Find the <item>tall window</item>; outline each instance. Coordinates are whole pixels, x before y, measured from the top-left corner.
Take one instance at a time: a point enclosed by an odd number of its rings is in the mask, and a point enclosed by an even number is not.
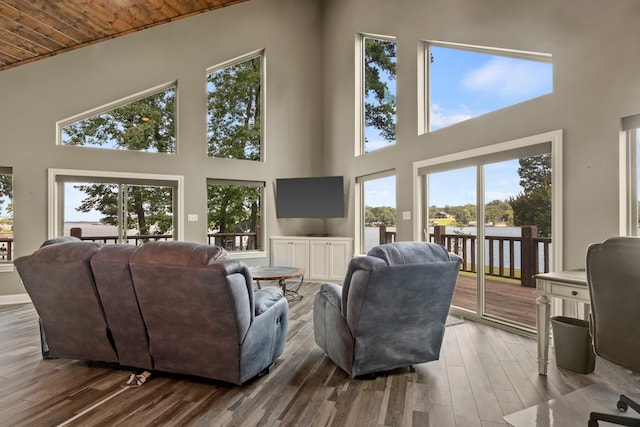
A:
[[[396,235],[396,178],[393,171],[388,171],[357,178],[356,181],[361,187],[362,202],[362,216],[361,221],[362,227],[361,238],[361,249],[362,253],[366,253],[374,247],[380,244],[394,242]]]
[[[122,243],[139,245],[149,241],[160,240],[177,240],[176,229],[176,216],[179,205],[178,198],[182,181],[180,177],[134,174],[99,173],[86,171],[52,170],[49,177],[54,183],[55,192],[50,197],[51,235],[71,235],[86,240],[108,243]]]
[[[13,186],[12,167],[0,167],[0,263],[12,261],[13,257]]]
[[[208,155],[214,157],[251,160],[261,160],[262,130],[262,89],[263,67],[262,54],[226,64],[215,69],[207,76],[208,104]]]
[[[622,211],[627,213],[626,218],[625,230],[621,230],[621,233],[634,236],[640,235],[640,149],[639,145],[640,141],[640,114],[624,118],[622,122],[625,135],[625,149],[620,151],[626,156],[624,163],[627,168],[627,178],[626,201],[627,207]]]
[[[551,132],[449,156],[417,163],[418,181],[423,190],[423,238],[443,245],[463,258],[452,304],[456,309],[484,319],[510,323],[517,327],[532,330],[536,327],[535,298],[533,276],[538,273],[552,271],[555,265],[561,265],[560,199],[561,181],[561,132]]]
[[[361,153],[367,153],[396,143],[396,42],[390,39],[363,37],[362,86],[363,122]]]
[[[437,43],[428,43],[425,52],[428,88],[428,130],[432,131],[499,109],[552,92],[553,86],[551,55],[545,54],[503,50],[472,46]]]
[[[209,243],[224,247],[228,250],[236,251],[243,250],[263,250],[262,215],[262,206],[264,182],[224,180],[217,180],[211,179],[208,183],[208,235]]]
[[[65,121],[59,124],[61,144],[66,145],[96,147],[121,150],[140,151],[159,153],[176,153],[175,111],[176,87],[173,85],[141,94]]]

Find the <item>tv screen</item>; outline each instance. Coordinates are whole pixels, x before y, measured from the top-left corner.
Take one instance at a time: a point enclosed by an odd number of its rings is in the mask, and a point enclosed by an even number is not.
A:
[[[329,177],[314,177],[296,178],[276,179],[276,206],[278,218],[331,218],[344,217],[344,189],[342,176],[333,176]]]

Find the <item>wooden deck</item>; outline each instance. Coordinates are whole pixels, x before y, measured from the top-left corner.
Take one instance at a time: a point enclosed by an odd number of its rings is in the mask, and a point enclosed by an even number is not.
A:
[[[525,287],[515,284],[494,280],[486,278],[485,314],[535,328],[536,324],[536,297],[535,288]],[[453,305],[476,312],[477,291],[476,286],[476,277],[459,274],[453,301]]]

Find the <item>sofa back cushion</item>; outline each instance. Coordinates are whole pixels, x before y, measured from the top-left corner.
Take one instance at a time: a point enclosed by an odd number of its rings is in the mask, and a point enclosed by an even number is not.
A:
[[[101,248],[102,244],[90,242],[73,242],[52,244],[42,247],[31,255],[15,259],[16,268],[40,318],[50,356],[56,357],[109,362],[117,362],[118,358],[111,341],[106,319],[97,291],[90,266],[90,260]]]
[[[193,243],[172,241],[147,243],[138,249],[129,260],[134,285],[143,318],[147,327],[150,351],[156,369],[233,381],[234,377],[220,378],[221,371],[236,375],[239,369],[239,347],[254,317],[253,292],[250,274],[245,264],[232,260],[216,261],[221,248]]]
[[[129,265],[129,259],[137,249],[137,246],[122,245],[118,244],[105,246],[91,258],[91,264],[97,288],[119,357],[119,361],[122,365],[148,369],[154,369],[149,352],[149,348],[146,330],[139,306],[132,280]]]

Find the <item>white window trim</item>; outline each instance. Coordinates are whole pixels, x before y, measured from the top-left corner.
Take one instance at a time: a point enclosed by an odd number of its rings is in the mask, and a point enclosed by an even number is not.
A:
[[[622,126],[619,137],[619,234],[632,236],[637,235],[638,231],[636,222],[638,217],[638,210],[637,206],[638,198],[638,190],[637,186],[638,170],[637,158],[638,142],[636,133],[640,126],[640,114],[622,118]]]
[[[364,136],[365,119],[364,96],[365,96],[364,87],[365,80],[364,73],[364,39],[369,38],[397,43],[396,37],[369,33],[358,33],[356,37],[355,46],[355,56],[356,60],[355,69],[355,108],[356,128],[354,134],[355,138],[354,145],[354,155],[357,157],[366,154]],[[396,143],[389,146],[397,145],[397,137]],[[382,148],[380,149],[388,148],[388,146]]]
[[[179,175],[167,175],[104,171],[74,170],[76,169],[57,169],[49,168],[48,173],[48,223],[47,234],[49,239],[62,235],[64,231],[59,229],[63,206],[62,207],[63,194],[61,194],[61,188],[57,179],[58,176],[74,176],[92,178],[121,179],[130,179],[140,181],[165,181],[175,183],[177,188],[176,195],[176,213],[174,219],[174,231],[175,239],[179,241],[184,240],[183,222],[185,217],[184,212],[184,177]]]
[[[365,203],[365,199],[364,184],[369,181],[394,176],[397,180],[396,170],[394,169],[387,170],[359,176],[355,178],[355,192],[354,199],[356,202],[354,213],[354,227],[355,233],[353,242],[359,246],[355,252],[357,255],[367,255],[362,251],[364,242],[364,225]],[[396,199],[397,197],[397,188],[396,190]],[[354,245],[354,250],[356,249]]]
[[[178,87],[177,81],[172,81],[151,88],[111,102],[81,113],[56,122],[56,145],[67,146],[62,141],[62,129],[66,126],[95,116],[109,111],[167,90],[174,87],[177,99]],[[72,146],[75,148],[102,148],[91,146]],[[173,155],[175,153],[149,153],[152,154],[169,154]],[[176,145],[175,154],[179,150]],[[176,103],[176,117],[177,115],[177,101]],[[176,120],[176,134],[178,132]]]
[[[14,267],[13,260],[9,261],[4,261],[0,262],[0,273],[7,272],[12,272],[14,271]],[[4,166],[0,166],[0,174],[4,174],[11,175],[12,177],[12,183],[13,181],[13,169],[12,167]],[[14,238],[14,245],[15,243],[15,236]],[[14,251],[14,256],[15,254],[15,249]]]
[[[445,42],[432,40],[428,40],[420,43],[418,50],[418,82],[417,86],[418,102],[418,135],[420,135],[432,132],[430,128],[430,80],[431,77],[429,47],[434,46],[494,55],[547,63],[552,63],[552,55],[547,53],[481,46],[458,43]],[[515,104],[501,108],[499,109],[509,108]]]
[[[262,188],[261,201],[261,216],[262,220],[260,225],[261,231],[260,240],[263,242],[262,249],[237,251],[228,251],[229,256],[233,259],[265,258],[267,255],[268,240],[264,222],[264,202],[266,195],[266,182],[258,180],[254,181],[250,180],[239,180],[220,178],[207,178],[207,188],[209,184],[222,185],[240,185],[260,187]],[[208,228],[208,220],[207,222],[207,230]]]
[[[563,199],[562,192],[563,186],[562,161],[563,130],[557,130],[549,132],[465,151],[413,163],[413,210],[415,214],[413,220],[414,240],[421,241],[424,199],[421,189],[421,177],[418,172],[420,168],[467,159],[544,143],[551,142],[552,180],[552,233],[554,245],[553,256],[553,262],[554,270],[560,271],[564,268],[563,261],[563,225],[562,221],[563,215]]]
[[[266,162],[266,146],[265,142],[267,117],[266,99],[267,95],[267,60],[266,49],[259,49],[207,68],[205,74],[205,93],[207,94],[205,102],[205,109],[207,112],[207,132],[205,132],[205,147],[207,147],[208,141],[208,75],[220,70],[255,58],[260,58],[261,83],[260,116],[260,158],[259,162]],[[208,150],[205,148],[205,155],[208,156]]]

